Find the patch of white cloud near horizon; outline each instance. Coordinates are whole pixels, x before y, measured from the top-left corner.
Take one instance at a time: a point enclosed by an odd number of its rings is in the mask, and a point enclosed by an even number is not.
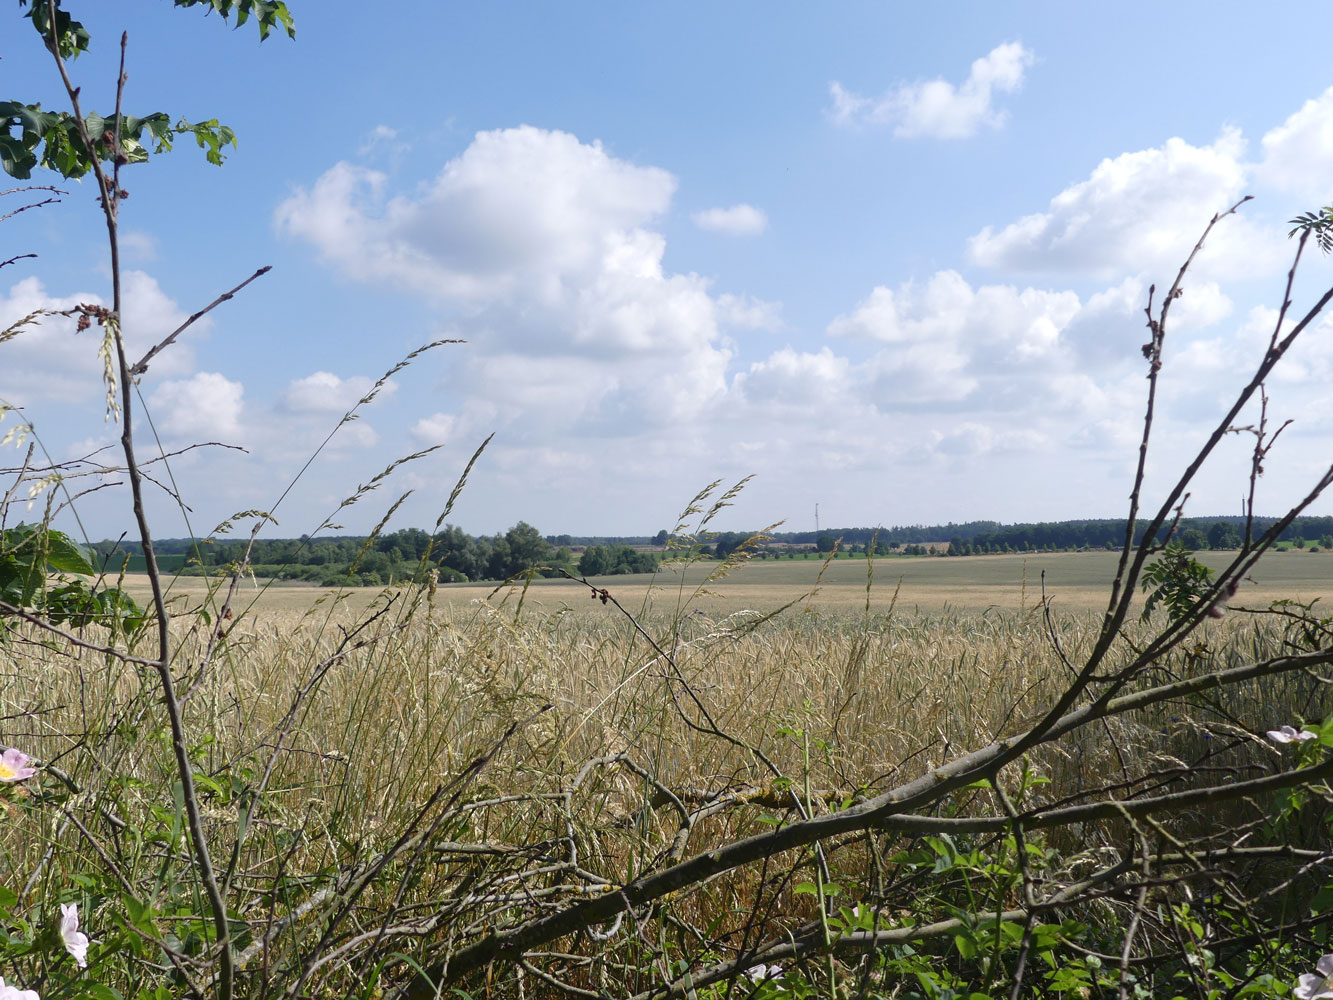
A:
[[[164,382],[147,397],[155,425],[164,439],[194,443],[209,441],[235,445],[243,436],[242,421],[244,388],[241,382],[233,381],[218,373],[200,371],[189,378]]]
[[[320,413],[327,414],[347,412],[371,391],[374,386],[374,380],[365,376],[352,376],[345,379],[327,371],[318,371],[308,376],[291,381],[278,400],[280,408],[293,413]],[[389,379],[380,388],[375,401],[381,401],[393,395],[397,390],[397,384]]]
[[[943,79],[899,84],[878,98],[865,97],[849,91],[836,81],[829,84],[833,104],[827,114],[838,125],[894,125],[894,136],[904,138],[923,137],[947,139],[969,138],[983,127],[1000,128],[1007,114],[992,107],[995,93],[1012,93],[1021,87],[1025,71],[1035,60],[1034,53],[1016,41],[998,46],[985,56],[974,61],[967,79],[957,86]]]
[[[1019,451],[1033,451],[1048,443],[1045,435],[1029,429],[997,430],[990,425],[964,421],[947,431],[932,432],[933,450],[952,456],[973,456],[994,452]]]
[[[1278,397],[1277,387],[1304,387],[1321,389],[1333,381],[1333,315],[1325,314],[1304,330],[1269,377],[1270,395]],[[1278,323],[1279,310],[1270,306],[1259,306],[1251,309],[1234,337],[1221,345],[1232,357],[1232,372],[1247,374],[1255,370],[1266,353]],[[1300,317],[1289,314],[1282,322],[1279,337],[1284,338],[1291,332]]]
[[[1278,315],[1276,308],[1256,306],[1249,309],[1234,328],[1217,332],[1209,336],[1196,336],[1179,341],[1169,340],[1164,355],[1164,378],[1188,384],[1206,383],[1232,397],[1255,371],[1267,352]],[[1268,380],[1270,384],[1305,382],[1309,380],[1311,359],[1317,366],[1323,354],[1325,366],[1331,348],[1322,346],[1317,326],[1307,332],[1313,336],[1304,338],[1273,371]],[[1290,331],[1295,320],[1289,317],[1283,323],[1283,336]]]
[[[735,376],[727,397],[715,412],[746,441],[767,423],[789,457],[813,448],[817,455],[830,434],[849,456],[862,449],[872,454],[910,454],[915,461],[934,455],[945,462],[965,453],[1033,450],[1062,442],[1082,422],[1114,418],[1107,393],[1081,371],[1079,353],[1064,343],[1064,335],[1082,311],[1077,293],[996,286],[971,287],[958,273],[945,270],[920,283],[908,282],[897,288],[877,287],[856,309],[829,324],[829,336],[861,339],[873,353],[858,363],[825,344],[817,353],[784,347]],[[967,429],[976,425],[990,428],[984,436]],[[1136,390],[1142,381],[1140,371],[1131,375]]]
[[[98,353],[103,331],[95,324],[82,333],[76,333],[76,317],[48,315],[22,330],[5,345],[5,365],[0,371],[0,395],[15,403],[49,399],[72,403],[98,397],[104,367]],[[134,361],[176,329],[189,316],[150,275],[140,270],[126,270],[122,278],[123,322],[128,353]],[[29,276],[12,285],[7,294],[0,294],[0,331],[37,310],[60,312],[83,304],[104,305],[103,297],[86,291],[60,296],[50,294],[39,277]],[[190,338],[208,334],[212,321],[206,317],[193,326],[187,335],[159,354],[150,365],[149,376],[180,376],[194,370],[195,360]]]
[[[1283,214],[1290,216],[1303,211],[1315,211],[1333,201],[1333,86],[1318,97],[1309,100],[1281,124],[1268,131],[1262,138],[1263,157],[1256,169],[1257,179],[1269,186],[1302,199],[1303,204],[1292,207]]]
[[[752,363],[748,371],[739,373],[733,378],[733,390],[748,402],[787,408],[810,409],[812,404],[831,403],[841,393],[846,393],[856,379],[850,359],[835,355],[827,345],[816,353],[802,352],[786,347],[777,350],[766,359]]]
[[[1097,446],[1132,446],[1141,423],[1145,366],[1139,348],[1144,338],[1140,280],[1131,278],[1080,301],[1075,292],[1003,286],[972,287],[956,272],[944,271],[923,282],[909,282],[897,288],[877,287],[856,309],[830,323],[829,336],[858,338],[876,348],[866,361],[838,370],[837,391],[829,393],[825,404],[871,403],[886,425],[883,434],[895,434],[909,423],[918,425],[916,456],[972,454],[978,449],[1059,453]],[[1180,336],[1215,325],[1229,315],[1232,305],[1213,284],[1200,283],[1192,313],[1178,312],[1173,330]],[[814,356],[804,356],[805,371],[789,378],[792,385],[820,386]],[[754,375],[736,381],[750,397],[775,359],[751,367]],[[1219,390],[1215,377],[1200,382],[1186,375],[1180,384],[1214,398]],[[988,436],[965,430],[970,423],[991,428]],[[820,362],[826,369],[837,355]]]
[[[477,448],[500,422],[500,413],[497,407],[487,401],[469,400],[457,413],[437,412],[427,417],[419,419],[410,429],[411,435],[423,446],[442,444],[451,446],[462,444],[464,448]]]
[[[1028,215],[997,230],[989,225],[968,240],[968,256],[975,264],[1007,272],[1083,275],[1107,281],[1129,274],[1149,274],[1161,288],[1169,283],[1214,214],[1232,207],[1245,193],[1252,170],[1244,158],[1246,145],[1238,129],[1226,128],[1212,145],[1196,147],[1179,138],[1168,139],[1163,145],[1102,160],[1086,180],[1075,183],[1051,199],[1047,211]],[[1268,273],[1284,265],[1287,252],[1281,235],[1260,227],[1241,214],[1220,221],[1192,269],[1196,278],[1251,277]]]
[[[1071,291],[1046,291],[1002,285],[981,286],[974,289],[954,270],[939,271],[923,284],[908,281],[895,290],[879,285],[852,313],[835,318],[828,326],[828,334],[835,337],[860,337],[885,344],[965,346],[970,358],[987,366],[1018,367],[1059,351],[1061,332],[1081,309],[1078,295]]]
[[[696,227],[708,231],[733,236],[746,236],[762,234],[767,228],[768,220],[765,212],[746,203],[741,203],[727,208],[718,207],[692,213],[691,218]]]

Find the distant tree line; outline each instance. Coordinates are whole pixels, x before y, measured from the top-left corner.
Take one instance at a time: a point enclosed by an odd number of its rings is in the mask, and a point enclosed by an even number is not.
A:
[[[1105,520],[1012,525],[975,533],[968,537],[960,533],[949,536],[948,555],[963,555],[1014,552],[1095,549],[1117,550],[1124,541],[1126,521]],[[1172,537],[1191,550],[1236,549],[1244,542],[1244,518],[1185,518],[1178,524]],[[1308,543],[1320,548],[1333,548],[1333,517],[1299,517],[1280,535],[1279,540],[1304,548]],[[1253,531],[1260,534],[1275,522],[1273,518],[1254,518]],[[1142,541],[1142,528],[1136,531],[1135,543]],[[1159,534],[1159,541],[1165,541],[1167,533],[1165,529]]]
[[[1004,524],[989,520],[925,525],[825,529],[821,531],[783,532],[771,535],[775,543],[812,547],[821,552],[831,552],[836,541],[839,551],[862,551],[873,542],[880,554],[889,551],[923,553],[927,544],[948,542],[954,554],[1118,548],[1125,538],[1125,519],[1084,519],[1063,521]],[[1243,541],[1245,518],[1227,515],[1211,517],[1185,518],[1176,526],[1176,537],[1187,547],[1195,550],[1235,548]],[[1333,547],[1333,516],[1314,516],[1297,518],[1280,537],[1283,541]],[[1256,533],[1267,529],[1276,519],[1256,516],[1253,523]],[[1136,532],[1136,541],[1141,540],[1142,529]]]
[[[503,580],[534,569],[542,576],[559,575],[561,570],[586,575],[650,572],[658,561],[652,553],[639,552],[625,545],[591,546],[576,565],[568,546],[555,546],[530,525],[522,521],[502,534],[475,537],[452,525],[432,534],[415,527],[383,534],[368,543],[365,535],[290,539],[256,539],[250,555],[250,570],[258,576],[332,586],[355,585],[371,586],[422,579],[433,570],[441,582]],[[243,558],[247,542],[235,539],[168,539],[155,542],[155,550],[167,569],[187,575],[215,575]],[[129,571],[143,570],[142,549],[135,543],[105,541],[93,544],[94,551],[112,574],[127,562]]]
[[[254,575],[326,585],[378,585],[419,579],[435,570],[441,582],[503,580],[531,570],[547,576],[566,571],[576,575],[597,576],[652,572],[669,546],[667,530],[652,536],[544,536],[524,521],[494,536],[473,536],[452,525],[433,534],[414,527],[383,534],[368,543],[365,535],[256,540],[249,563]],[[1117,549],[1123,540],[1125,520],[1104,519],[1005,525],[990,520],[911,527],[837,529],[776,534],[752,553],[760,559],[792,557],[801,549],[840,554],[961,555],[1089,549]],[[189,575],[213,575],[242,559],[246,543],[242,539],[160,539],[154,546],[165,570]],[[1239,517],[1183,518],[1173,536],[1191,550],[1237,548],[1243,541],[1244,519]],[[1298,517],[1279,539],[1302,548],[1333,549],[1333,516]],[[143,556],[137,543],[101,541],[91,548],[110,574],[125,566],[131,571],[143,570]],[[753,536],[751,532],[718,532],[698,542],[697,554],[724,559]],[[1273,518],[1254,518],[1254,531],[1262,531],[1273,523]],[[570,548],[587,545],[577,561]],[[643,551],[650,545],[664,552]]]

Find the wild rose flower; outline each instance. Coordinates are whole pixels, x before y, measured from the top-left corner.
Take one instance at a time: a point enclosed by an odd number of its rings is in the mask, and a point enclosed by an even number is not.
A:
[[[1316,974],[1302,974],[1299,978],[1299,984],[1293,989],[1293,996],[1300,1000],[1333,1000],[1333,954],[1326,954],[1320,958],[1316,964]],[[6,1000],[1,996],[0,1000]]]
[[[79,918],[76,904],[61,904],[60,934],[65,948],[74,959],[80,968],[87,968],[86,954],[90,943],[88,937],[79,931]]]
[[[744,975],[751,980],[755,982],[759,982],[771,978],[780,978],[784,973],[782,967],[775,964],[769,965],[763,963],[746,969]]]
[[[1299,731],[1288,725],[1283,725],[1280,729],[1266,732],[1267,737],[1274,742],[1283,744],[1295,742],[1304,742],[1316,738],[1316,734],[1308,731]]]
[[[16,749],[11,748],[5,750],[0,756],[0,782],[11,783],[26,779],[34,775],[37,769],[28,765],[30,760],[29,756]],[[0,1000],[6,1000],[4,996],[0,996]]]
[[[33,990],[23,990],[10,986],[6,985],[2,977],[0,977],[0,1000],[40,1000],[39,994]]]

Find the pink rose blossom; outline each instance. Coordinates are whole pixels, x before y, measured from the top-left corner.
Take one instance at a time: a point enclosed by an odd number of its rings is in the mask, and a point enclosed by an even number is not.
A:
[[[0,756],[0,782],[11,783],[26,779],[36,774],[36,768],[28,765],[30,758],[19,750],[11,748],[5,750]],[[10,1000],[4,996],[0,995],[0,1000]]]

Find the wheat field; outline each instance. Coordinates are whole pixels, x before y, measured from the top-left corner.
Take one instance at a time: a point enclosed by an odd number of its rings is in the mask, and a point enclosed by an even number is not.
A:
[[[1058,615],[1103,610],[1119,554],[1096,551],[929,558],[838,559],[825,565],[815,560],[754,560],[696,593],[696,588],[715,565],[701,562],[682,569],[668,565],[654,575],[630,575],[592,578],[590,582],[610,590],[625,607],[636,613],[679,615],[698,609],[714,615],[749,610],[765,613],[799,600],[798,608],[841,614],[865,612],[884,615],[892,610],[904,615],[1027,611],[1047,596]],[[1268,552],[1243,583],[1236,605],[1261,609],[1276,600],[1316,601],[1333,592],[1333,553],[1290,550]],[[601,614],[581,585],[564,579],[536,579],[526,586],[497,587],[493,584],[449,584],[438,588],[438,603],[454,608],[517,603],[551,612],[567,608],[587,617]],[[239,606],[290,611],[307,609],[325,591],[309,585],[273,585],[263,580],[246,580],[240,589]],[[179,577],[170,590],[187,607],[209,589],[201,578]],[[379,590],[374,588],[348,588],[340,598],[356,609],[364,608]],[[1216,571],[1228,565],[1232,552],[1201,552],[1198,559]],[[148,595],[146,577],[130,574],[126,586],[138,599]]]
[[[707,592],[622,578],[602,581],[631,615],[573,583],[539,582],[528,588],[413,588],[331,594],[312,588],[244,587],[233,619],[201,613],[202,581],[175,586],[175,667],[209,840],[219,858],[230,858],[236,917],[259,926],[311,899],[294,873],[336,873],[393,848],[442,795],[452,802],[447,840],[494,856],[440,857],[391,903],[408,912],[469,884],[485,884],[499,904],[474,919],[473,930],[506,912],[500,888],[517,879],[561,899],[623,883],[673,850],[706,851],[792,818],[794,788],[805,810],[816,815],[925,773],[955,756],[1027,727],[1048,708],[1097,634],[1096,589],[1113,562],[1101,554],[1043,556],[1052,611],[1042,610],[1038,560],[1013,557],[880,561],[867,599],[865,562],[832,563],[815,595],[770,617],[769,613],[812,589],[818,566],[759,563],[709,585]],[[71,792],[64,810],[28,811],[10,830],[8,865],[55,879],[42,860],[114,870],[155,899],[191,878],[188,855],[151,847],[178,839],[180,817],[155,794],[177,780],[154,681],[134,665],[21,629],[1,650],[0,742],[25,748]],[[1242,770],[1275,754],[1262,731],[1328,710],[1328,695],[1316,679],[1294,673],[1231,687],[1190,704],[1124,714],[1071,740],[1042,745],[1025,763],[1057,795],[1177,767],[1227,742],[1217,763]],[[724,927],[743,913],[754,933],[777,933],[811,916],[811,901],[740,867],[673,899],[671,917],[685,927]],[[1237,613],[1209,624],[1156,667],[1160,677],[1188,676],[1279,653],[1284,635],[1274,618]],[[1268,585],[1318,597],[1323,581],[1299,572],[1333,564],[1313,554],[1275,554],[1264,565],[1247,604]],[[832,842],[826,850],[847,884],[867,893],[873,860],[861,846]],[[575,876],[539,877],[552,844],[576,857]],[[1151,631],[1131,622],[1106,666],[1113,671]],[[725,804],[681,833],[673,804]],[[391,886],[368,893],[361,918],[371,923],[393,895]],[[955,808],[995,810],[986,792],[970,792]],[[263,796],[241,826],[251,791],[263,782]],[[306,945],[295,922],[284,931],[296,950]],[[1119,836],[1113,822],[1085,838]],[[1085,845],[1056,843],[1076,857]]]

